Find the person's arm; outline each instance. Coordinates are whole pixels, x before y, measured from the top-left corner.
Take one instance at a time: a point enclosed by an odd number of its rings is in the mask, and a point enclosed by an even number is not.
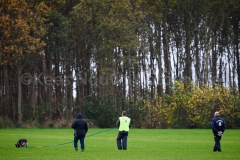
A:
[[[218,131],[215,126],[215,123],[212,119],[211,124],[213,132],[216,132],[214,133],[218,132]]]
[[[75,126],[76,122],[74,121],[71,126],[72,129],[73,127],[74,131],[76,127]]]
[[[85,127],[85,131],[87,134],[88,130],[88,124],[86,122]]]
[[[223,121],[223,131],[221,132],[224,132],[226,127],[226,124],[224,120]]]
[[[116,124],[117,128],[119,128],[120,124],[120,120],[118,120]]]

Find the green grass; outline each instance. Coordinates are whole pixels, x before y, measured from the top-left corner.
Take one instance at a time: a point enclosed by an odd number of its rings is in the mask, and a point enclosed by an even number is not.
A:
[[[116,143],[117,129],[110,130],[106,129],[90,129],[85,140],[85,145],[86,147],[85,152],[75,151],[73,145],[73,129],[0,129],[0,160],[68,160],[80,159],[99,160],[115,160],[119,159],[126,160],[171,160],[217,160],[221,159],[224,160],[228,159],[231,160],[240,159],[240,130],[226,130],[225,134],[222,139],[221,142],[223,152],[212,152],[214,142],[211,130],[197,129],[190,130],[188,129],[131,129],[128,138],[128,150],[122,151],[117,150]],[[29,143],[29,148],[15,148],[15,144],[19,138],[27,138]]]

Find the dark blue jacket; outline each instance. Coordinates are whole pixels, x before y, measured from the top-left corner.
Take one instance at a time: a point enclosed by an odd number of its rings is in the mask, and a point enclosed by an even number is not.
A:
[[[77,136],[79,138],[85,137],[85,136],[88,131],[88,127],[87,123],[82,117],[81,113],[80,112],[77,116],[77,118],[72,124],[71,128],[73,128],[75,130],[74,135],[75,136]]]
[[[219,116],[217,116],[213,118],[211,122],[212,130],[212,131],[214,134],[218,134],[218,131],[220,131],[224,132],[226,125],[224,119]]]

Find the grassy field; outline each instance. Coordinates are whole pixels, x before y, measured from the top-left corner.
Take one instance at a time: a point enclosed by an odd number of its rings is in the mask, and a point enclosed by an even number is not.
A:
[[[233,160],[240,159],[240,130],[226,130],[221,141],[222,149],[223,152],[212,152],[214,142],[211,130],[197,129],[190,130],[188,129],[131,129],[128,138],[128,150],[122,151],[117,150],[116,143],[117,129],[90,129],[85,140],[85,145],[86,147],[85,152],[75,151],[73,145],[73,129],[0,129],[0,160],[67,160],[65,159],[73,160],[78,159],[101,160],[115,160],[119,159],[126,160],[192,160],[217,160],[221,159],[226,160],[226,159]],[[15,148],[15,144],[19,138],[27,138],[29,143],[29,148]]]

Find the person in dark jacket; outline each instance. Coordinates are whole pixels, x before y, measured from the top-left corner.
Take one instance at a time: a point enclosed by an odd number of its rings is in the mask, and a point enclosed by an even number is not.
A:
[[[211,122],[212,130],[212,131],[214,135],[215,144],[213,150],[214,152],[219,151],[217,152],[221,152],[221,148],[220,141],[225,130],[225,123],[224,119],[220,117],[220,115],[218,111],[217,111],[214,113],[214,117]]]
[[[119,118],[116,124],[118,128],[118,136],[116,140],[118,149],[121,150],[127,150],[127,140],[129,129],[131,125],[131,119],[128,117],[127,116],[126,111],[123,111],[122,113],[122,117],[119,117]]]
[[[84,139],[86,134],[88,131],[88,125],[86,121],[82,118],[82,114],[80,112],[77,116],[77,118],[72,124],[71,128],[75,129],[74,130],[74,147],[77,152],[78,150],[78,140],[80,140],[81,148],[82,152],[84,152],[85,147],[84,143]]]

